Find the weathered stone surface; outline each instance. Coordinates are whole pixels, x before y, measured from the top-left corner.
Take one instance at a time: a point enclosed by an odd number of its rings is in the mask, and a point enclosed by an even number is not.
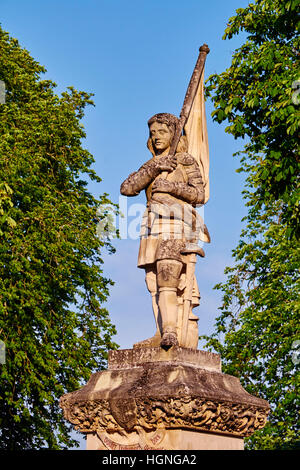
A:
[[[220,355],[204,351],[178,347],[174,347],[166,351],[162,348],[158,347],[156,348],[141,348],[112,351],[109,352],[109,369],[122,369],[141,366],[143,364],[154,362],[171,362],[175,364],[179,363],[184,364],[192,364],[208,370],[213,370],[221,373],[221,364]]]
[[[120,190],[124,196],[135,196],[145,189],[147,200],[147,207],[141,223],[140,246],[138,260],[138,267],[145,269],[147,287],[152,297],[152,304],[156,327],[156,332],[154,336],[136,344],[135,347],[144,348],[161,346],[166,349],[177,346],[197,349],[199,335],[198,330],[197,319],[192,310],[199,304],[200,295],[195,275],[196,255],[204,257],[204,251],[198,244],[199,240],[210,242],[209,232],[195,207],[205,204],[205,193],[208,186],[203,170],[204,151],[204,145],[201,146],[201,163],[198,148],[195,156],[188,153],[189,146],[187,136],[180,136],[172,154],[170,152],[175,135],[183,122],[174,115],[167,113],[160,113],[155,115],[148,121],[149,131],[148,147],[153,156],[135,172],[130,174],[122,184]],[[191,138],[190,143],[194,149],[195,140]],[[198,138],[204,134],[201,130],[197,134]],[[189,102],[192,96],[189,92]]]
[[[113,433],[99,432],[87,435],[87,450],[150,450],[152,449],[159,450],[243,450],[244,443],[242,438],[224,435],[207,433],[195,431],[176,429],[170,429],[166,430],[160,429],[153,432],[125,432],[121,435],[117,433]]]
[[[66,418],[80,431],[88,433],[135,433],[139,430],[149,433],[159,430],[178,429],[219,434],[242,438],[250,435],[257,429],[263,428],[270,408],[267,402],[249,394],[243,389],[238,378],[205,367],[204,356],[210,366],[217,363],[216,358],[208,353],[193,354],[188,350],[178,349],[179,357],[172,360],[172,352],[150,350],[146,353],[138,350],[127,350],[110,353],[110,369],[92,375],[89,381],[83,388],[62,397],[61,404]],[[141,362],[144,353],[145,363]],[[119,357],[120,363],[116,362]],[[183,358],[184,362],[179,361]]]

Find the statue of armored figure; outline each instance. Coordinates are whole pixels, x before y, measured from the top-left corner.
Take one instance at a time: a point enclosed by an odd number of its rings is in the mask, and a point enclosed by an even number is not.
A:
[[[135,172],[129,175],[121,186],[121,193],[126,196],[136,196],[144,189],[146,193],[147,208],[142,219],[138,260],[138,267],[145,270],[147,287],[152,297],[152,304],[156,325],[155,336],[135,344],[134,348],[153,347],[162,347],[166,349],[175,346],[197,349],[198,341],[198,317],[191,311],[199,304],[200,295],[195,275],[196,256],[204,257],[204,251],[198,244],[199,240],[210,243],[210,237],[207,229],[196,208],[207,202],[209,193],[208,174],[208,148],[203,89],[205,58],[209,50],[206,44],[200,47],[200,53],[186,94],[180,118],[168,113],[158,113],[148,120],[149,134],[147,145],[153,156]]]
[[[204,203],[204,187],[201,173],[198,163],[187,151],[187,136],[181,136],[175,156],[169,156],[170,145],[179,119],[173,115],[166,113],[155,114],[148,122],[149,132],[148,147],[153,156],[138,171],[131,174],[121,185],[121,194],[128,196],[135,196],[145,189],[147,200],[147,209],[142,220],[138,267],[145,269],[147,286],[152,298],[152,303],[156,326],[156,334],[151,338],[136,344],[135,347],[170,347],[174,345],[196,349],[198,342],[198,318],[191,310],[199,304],[200,295],[194,272],[196,255],[204,257],[204,250],[197,245],[201,229],[208,238],[207,230],[195,208]]]

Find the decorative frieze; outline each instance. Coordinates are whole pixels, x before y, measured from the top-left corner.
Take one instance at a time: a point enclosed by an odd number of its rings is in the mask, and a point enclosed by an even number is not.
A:
[[[73,402],[66,396],[61,399],[60,405],[64,411],[65,418],[73,424],[76,429],[84,433],[100,432],[113,433],[125,431],[135,431],[140,428],[150,432],[159,429],[169,429],[176,428],[210,432],[219,433],[233,436],[244,437],[250,436],[253,432],[264,427],[266,422],[269,410],[255,406],[225,402],[215,402],[189,396],[160,398],[150,397],[134,399],[104,400],[95,400],[87,402]]]

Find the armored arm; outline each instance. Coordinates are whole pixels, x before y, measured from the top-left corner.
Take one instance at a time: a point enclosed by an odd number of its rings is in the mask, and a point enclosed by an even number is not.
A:
[[[135,196],[139,194],[139,192],[147,187],[159,173],[159,172],[153,161],[154,160],[150,160],[143,165],[142,165],[138,171],[131,173],[128,177],[122,184],[120,190],[121,194],[127,196]]]
[[[140,191],[144,189],[163,171],[172,171],[176,166],[176,158],[172,156],[166,156],[156,159],[152,159],[143,164],[138,171],[131,174],[128,177],[122,184],[120,190],[121,194],[127,196],[134,196],[138,195]]]
[[[195,163],[186,167],[186,173],[188,177],[188,183],[180,182],[174,182],[174,188],[172,194],[177,197],[186,201],[194,206],[200,205],[204,203],[204,189],[202,177],[198,166],[195,161]]]
[[[198,164],[192,156],[188,154],[177,154],[177,161],[184,167],[187,178],[187,182],[173,182],[159,178],[154,184],[152,190],[154,192],[166,192],[194,206],[200,205],[204,203],[204,186],[200,170]]]
[[[192,186],[185,183],[174,183],[174,188],[171,194],[193,205],[194,206],[198,206],[203,204],[204,202],[204,191],[202,191],[198,188]]]

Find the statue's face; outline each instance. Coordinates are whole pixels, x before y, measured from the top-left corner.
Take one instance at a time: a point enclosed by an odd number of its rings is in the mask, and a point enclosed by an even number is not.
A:
[[[165,124],[163,123],[155,122],[150,125],[149,129],[150,133],[150,137],[152,141],[153,146],[157,152],[157,153],[161,153],[169,147],[170,147],[173,134],[169,127]]]

